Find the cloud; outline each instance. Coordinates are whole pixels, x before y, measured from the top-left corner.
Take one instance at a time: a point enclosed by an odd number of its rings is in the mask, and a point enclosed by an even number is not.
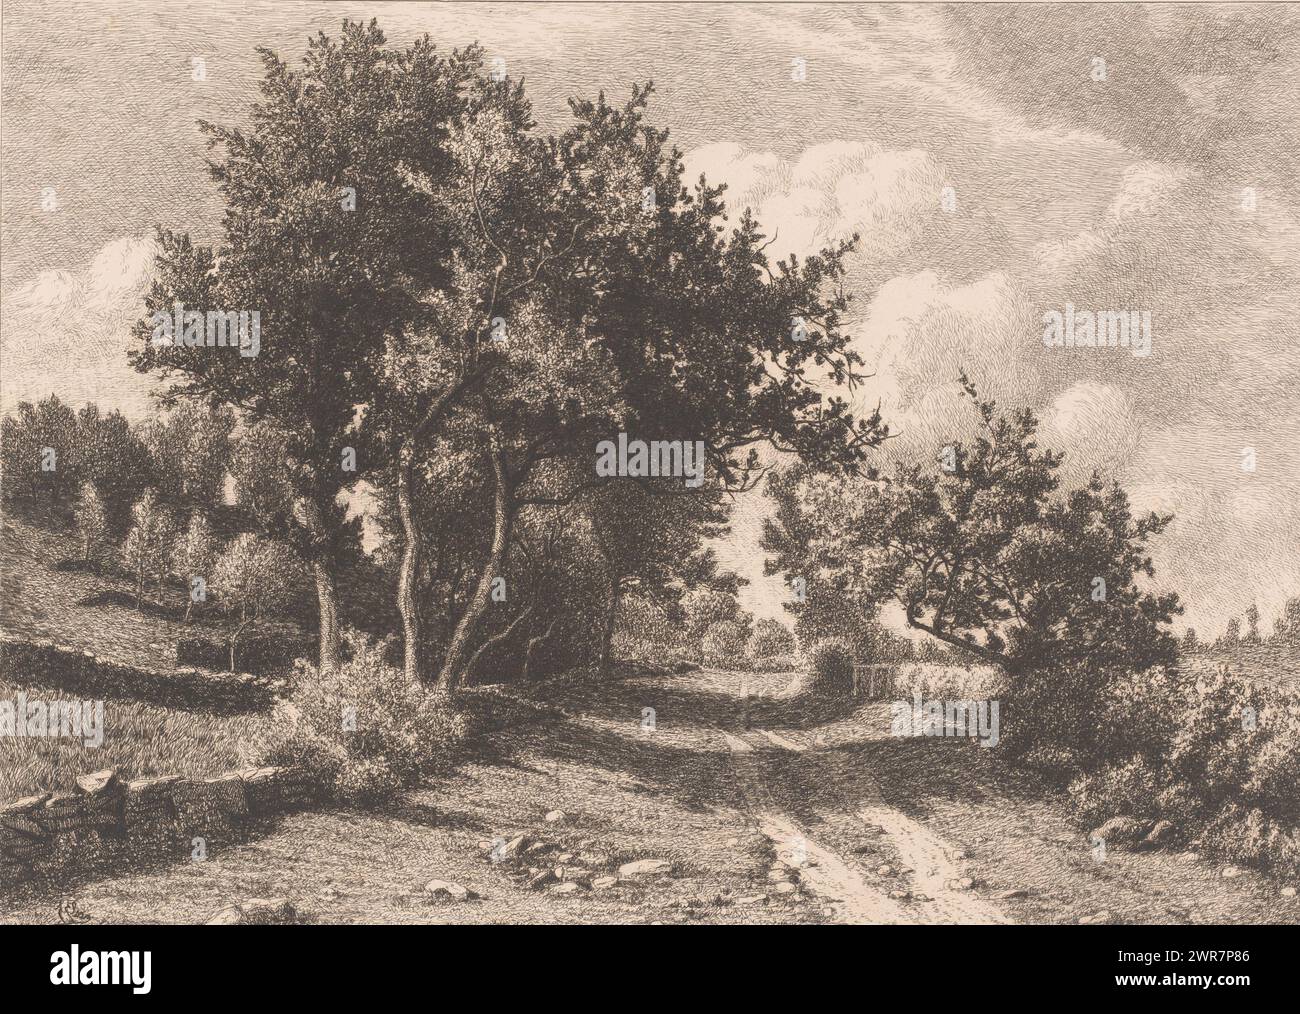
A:
[[[75,406],[93,400],[135,415],[145,408],[153,380],[135,373],[126,362],[126,352],[133,344],[130,328],[143,311],[143,297],[151,283],[156,247],[152,239],[126,237],[106,243],[80,272],[53,270],[41,272],[31,282],[16,289],[6,303],[3,338],[0,342],[0,404],[7,413],[20,401],[39,399],[53,394]]]

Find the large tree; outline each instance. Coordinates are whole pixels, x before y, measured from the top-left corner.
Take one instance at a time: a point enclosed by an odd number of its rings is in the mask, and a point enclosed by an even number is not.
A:
[[[313,570],[320,611],[320,662],[323,670],[337,666],[340,641],[337,571],[355,533],[346,524],[341,495],[375,466],[360,407],[370,403],[386,335],[409,311],[413,293],[434,284],[447,268],[427,196],[407,183],[409,171],[440,172],[445,124],[462,101],[459,93],[470,65],[470,55],[438,56],[426,37],[402,51],[388,49],[377,26],[345,23],[340,38],[312,38],[300,71],[267,50],[260,50],[266,73],[248,127],[200,124],[216,154],[209,167],[227,206],[217,247],[198,246],[186,235],[161,231],[159,269],[139,330],[142,344],[133,357],[138,370],[157,370],[172,381],[167,395],[237,408],[245,425],[267,424],[279,437],[284,456],[279,463],[289,492],[287,509],[260,520],[281,529]],[[153,312],[171,313],[176,302],[191,310],[257,310],[261,316],[261,348],[254,358],[230,348],[153,344]]]
[[[712,483],[742,488],[755,467],[752,446],[763,440],[832,465],[851,466],[882,435],[878,418],[857,420],[843,400],[823,398],[820,382],[852,383],[860,363],[841,328],[844,244],[804,260],[769,264],[758,224],[747,215],[728,231],[719,187],[684,185],[680,155],[644,116],[650,88],[635,88],[628,103],[572,101],[573,125],[555,137],[538,133],[521,83],[487,75],[477,46],[439,57],[427,37],[402,50],[387,47],[377,26],[345,23],[341,38],[312,40],[301,72],[263,51],[266,75],[249,129],[203,125],[219,155],[211,169],[227,204],[222,244],[214,250],[164,231],[159,275],[146,310],[259,309],[263,344],[256,359],[221,348],[153,346],[146,319],[136,365],[172,377],[170,394],[235,406],[248,426],[267,424],[283,445],[292,541],[315,571],[321,611],[321,667],[337,664],[337,565],[348,542],[340,496],[362,477],[388,487],[404,532],[397,598],[403,624],[407,677],[455,686],[474,651],[494,580],[506,568],[517,514],[530,506],[573,504],[595,486],[594,445],[623,431],[642,439],[703,440]],[[419,500],[440,493],[428,483],[431,457],[453,431],[467,461],[491,481],[491,539],[440,661],[431,658],[418,589],[427,546]],[[339,467],[348,448],[356,451],[356,472]]]
[[[495,580],[505,569],[514,521],[523,507],[574,504],[593,491],[628,478],[596,476],[594,446],[623,432],[637,439],[702,441],[712,486],[744,489],[757,465],[752,446],[763,440],[834,466],[852,466],[883,434],[878,417],[858,420],[841,399],[824,399],[817,381],[853,382],[859,362],[839,324],[847,299],[838,288],[847,244],[806,260],[770,265],[763,251],[765,238],[748,214],[730,231],[723,224],[722,188],[683,185],[680,155],[644,117],[650,87],[638,88],[624,105],[574,101],[574,125],[554,139],[537,136],[520,86],[478,78],[462,115],[449,129],[447,173],[417,180],[440,206],[451,243],[449,284],[428,294],[428,318],[390,341],[388,378],[381,413],[394,453],[396,494],[407,537],[398,597],[405,624],[408,675],[419,675],[426,663],[414,586],[424,538],[411,505],[423,494],[418,464],[424,445],[452,425],[477,433],[477,463],[493,480],[493,537],[475,586],[443,655],[437,681],[444,688],[455,686],[469,656]],[[639,478],[639,485],[662,496],[702,495],[674,480]]]

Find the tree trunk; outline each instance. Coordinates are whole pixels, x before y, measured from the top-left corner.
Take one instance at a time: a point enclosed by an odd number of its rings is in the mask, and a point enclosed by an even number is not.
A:
[[[403,626],[404,646],[404,677],[409,682],[419,682],[424,676],[423,657],[425,653],[423,623],[417,587],[418,570],[423,546],[422,533],[412,505],[412,486],[414,482],[413,449],[408,446],[402,450],[398,468],[398,505],[405,541],[398,582],[397,603]]]
[[[608,678],[611,659],[612,641],[620,598],[620,579],[614,575],[609,582],[606,614],[602,631],[600,649],[597,666],[597,674],[598,680]]]
[[[522,623],[526,621],[532,613],[534,607],[530,604],[513,619],[508,626],[483,642],[481,646],[476,650],[465,667],[464,676],[466,683],[470,682],[480,659],[495,646],[505,642],[512,636]]]
[[[341,635],[339,621],[339,603],[336,583],[331,568],[324,559],[316,559],[312,565],[318,595],[320,639],[319,666],[322,674],[336,671],[339,664]]]
[[[528,642],[521,674],[521,682],[527,682],[530,678],[532,672],[533,662],[537,649],[551,637],[558,619],[552,618],[545,632],[541,635],[530,638]]]
[[[504,452],[494,438],[491,450],[491,459],[495,477],[494,532],[490,554],[480,574],[479,581],[457,625],[445,655],[443,665],[436,682],[438,690],[448,692],[455,688],[465,669],[465,664],[475,631],[489,603],[494,578],[503,574],[509,546],[514,509],[506,468]]]

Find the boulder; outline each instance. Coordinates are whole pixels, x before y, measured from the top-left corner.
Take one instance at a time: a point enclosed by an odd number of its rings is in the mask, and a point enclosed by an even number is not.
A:
[[[1090,833],[1090,841],[1103,841],[1106,848],[1121,851],[1131,848],[1141,841],[1151,826],[1151,822],[1130,816],[1118,816],[1110,819]]]
[[[546,813],[544,819],[546,823],[553,824],[564,823],[567,819],[567,814],[561,810],[557,809]]]
[[[527,886],[531,889],[536,890],[555,880],[555,875],[552,869],[541,870],[529,877]]]
[[[477,897],[476,893],[457,883],[439,879],[429,881],[424,885],[423,892],[431,901],[449,901],[462,902],[471,900]]]
[[[1160,820],[1152,827],[1141,843],[1144,848],[1156,849],[1166,847],[1175,841],[1178,837],[1175,825],[1167,820]]]
[[[171,823],[177,818],[172,796],[172,787],[181,780],[179,775],[133,779],[126,786],[124,809],[127,828],[133,833],[139,830],[154,829]]]
[[[642,877],[672,874],[672,863],[666,860],[656,859],[643,859],[621,865],[618,870],[619,877],[628,879]]]
[[[124,807],[125,787],[114,769],[104,769],[77,778],[77,789],[82,797],[88,826],[98,831],[119,835],[125,831],[124,818]]]
[[[605,890],[613,887],[618,884],[618,878],[613,876],[605,876],[597,877],[592,880],[591,884],[592,890]]]

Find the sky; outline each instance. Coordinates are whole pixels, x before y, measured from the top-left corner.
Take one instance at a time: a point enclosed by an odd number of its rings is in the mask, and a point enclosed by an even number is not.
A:
[[[188,231],[201,243],[218,239],[221,211],[195,120],[241,123],[256,92],[259,45],[296,58],[315,31],[335,32],[344,17],[376,17],[394,45],[428,32],[441,47],[479,42],[525,83],[543,129],[563,126],[570,96],[627,95],[633,82],[654,80],[653,116],[683,152],[689,173],[728,183],[731,208],[751,207],[774,241],[769,254],[807,253],[855,232],[862,236],[847,277],[854,302],[848,329],[874,375],[853,396],[868,410],[878,404],[897,435],[879,461],[931,455],[971,424],[956,395],[959,370],[1007,407],[1030,406],[1042,419],[1042,443],[1064,451],[1067,481],[1083,481],[1094,469],[1125,484],[1138,508],[1172,511],[1176,519],[1155,548],[1158,579],[1183,594],[1187,623],[1211,637],[1255,601],[1269,624],[1288,595],[1300,594],[1300,180],[1300,15],[1290,6],[601,5],[63,3],[59,8],[8,0],[0,27],[3,159],[0,241],[0,406],[48,395],[144,413],[151,383],[126,367],[128,331],[150,277],[155,225]],[[1152,351],[1044,347],[1044,314],[1077,309],[1150,313]],[[744,602],[759,615],[781,615],[785,586],[763,576],[758,534],[768,503],[756,492],[738,499],[733,535],[717,548],[725,564],[750,579]]]

